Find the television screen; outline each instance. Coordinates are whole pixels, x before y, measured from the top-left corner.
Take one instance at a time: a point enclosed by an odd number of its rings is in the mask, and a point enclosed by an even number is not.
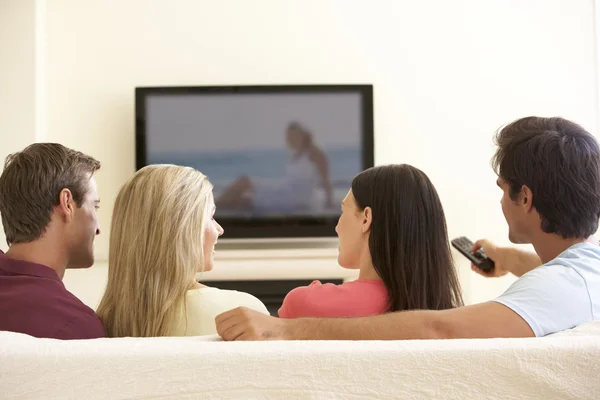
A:
[[[217,209],[215,217],[224,226],[227,237],[233,227],[235,237],[310,236],[330,236],[335,234],[333,229],[340,214],[340,203],[348,191],[353,177],[373,164],[372,133],[372,88],[368,86],[332,86],[290,87],[271,87],[201,88],[141,88],[137,90],[138,120],[138,168],[148,164],[166,163],[191,166],[206,174],[214,187],[213,193]]]

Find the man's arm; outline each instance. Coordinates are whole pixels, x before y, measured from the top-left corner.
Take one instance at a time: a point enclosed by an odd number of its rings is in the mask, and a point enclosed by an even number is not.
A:
[[[533,337],[534,333],[526,322],[516,313],[504,305],[494,302],[490,302],[443,311],[411,311],[390,313],[372,317],[354,318],[328,318],[284,320],[258,314],[248,309],[238,308],[220,315],[216,319],[218,333],[226,340],[391,340],[414,339],[488,338],[499,337]]]
[[[499,247],[495,245],[490,241],[486,239],[476,241],[473,247],[473,252],[481,249],[495,262],[496,268],[488,273],[485,272],[472,265],[472,269],[483,276],[490,277],[497,277],[502,276],[509,272],[518,277],[520,277],[541,265],[542,261],[536,253],[508,247]],[[590,236],[585,241],[596,245],[600,245],[598,241],[594,236]]]
[[[495,265],[494,269],[489,272],[479,270],[476,266],[472,265],[472,269],[482,275],[488,277],[498,277],[506,275],[509,272],[518,277],[520,277],[526,273],[541,265],[542,263],[538,255],[534,253],[514,248],[506,247],[499,247],[495,245],[490,241],[486,239],[476,241],[473,247],[473,252],[482,249],[490,259],[494,261]]]
[[[526,273],[543,264],[542,263],[539,257],[536,253],[526,251],[513,248],[505,248],[506,253],[505,264],[504,263],[505,268],[515,276],[520,277]]]
[[[504,305],[494,302],[480,304],[442,311],[413,311],[390,313],[372,317],[359,318],[294,320],[289,326],[286,333],[291,339],[302,340],[329,340],[333,339],[356,340],[390,340],[413,339],[443,339],[509,337],[533,337],[534,333],[529,326],[520,316]]]

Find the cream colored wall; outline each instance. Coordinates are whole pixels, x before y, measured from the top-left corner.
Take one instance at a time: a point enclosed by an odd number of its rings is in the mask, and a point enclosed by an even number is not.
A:
[[[500,194],[488,162],[493,151],[492,134],[501,124],[526,115],[561,116],[574,119],[596,133],[596,68],[592,1],[548,0],[442,0],[423,2],[396,0],[365,1],[307,0],[300,1],[246,0],[148,2],[142,0],[87,2],[64,0],[48,2],[45,12],[46,54],[44,103],[47,113],[45,140],[58,141],[98,157],[104,163],[98,179],[103,205],[99,215],[105,232],[97,240],[98,259],[106,259],[111,206],[120,185],[134,170],[133,90],[135,86],[306,83],[374,83],[375,89],[376,163],[410,163],[423,169],[437,186],[445,207],[450,236],[488,237],[506,244],[507,229],[499,206]],[[230,255],[222,254],[216,268],[223,274],[256,273],[255,277],[310,271],[341,274],[333,253],[315,261],[307,250],[290,258],[275,257],[258,264],[245,259],[223,260]],[[92,306],[100,296],[106,277],[106,267],[101,263],[87,271],[69,271],[64,279],[68,287]],[[469,303],[489,299],[505,289],[512,279],[485,280],[472,274],[463,259],[457,255],[462,281]]]
[[[18,150],[35,141],[35,56],[36,52],[35,41],[35,12],[36,6],[34,0],[0,0],[0,105],[2,109],[0,120],[0,172],[3,168],[4,160],[7,155]],[[0,249],[6,249],[4,230],[0,228]]]

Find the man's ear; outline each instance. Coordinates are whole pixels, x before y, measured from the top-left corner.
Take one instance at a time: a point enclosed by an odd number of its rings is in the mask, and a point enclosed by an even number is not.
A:
[[[521,199],[521,204],[524,208],[524,211],[527,212],[531,211],[533,207],[533,194],[531,190],[525,185],[523,185],[519,194],[519,195]]]
[[[361,229],[363,233],[366,233],[370,231],[372,220],[372,211],[371,207],[365,207],[360,216],[362,220],[361,223]]]
[[[63,188],[59,194],[59,203],[56,208],[60,213],[63,217],[69,220],[73,217],[73,215],[75,208],[75,202],[72,195],[71,191],[69,189]]]

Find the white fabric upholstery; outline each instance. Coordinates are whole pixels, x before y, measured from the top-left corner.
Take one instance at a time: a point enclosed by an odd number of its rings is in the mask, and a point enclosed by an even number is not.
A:
[[[4,399],[246,399],[356,399],[429,398],[462,399],[598,399],[600,393],[600,321],[545,338],[432,341],[409,341],[261,342],[222,342],[218,336],[203,337],[135,339],[131,338],[70,341],[39,339],[15,333],[0,332],[0,397]]]

